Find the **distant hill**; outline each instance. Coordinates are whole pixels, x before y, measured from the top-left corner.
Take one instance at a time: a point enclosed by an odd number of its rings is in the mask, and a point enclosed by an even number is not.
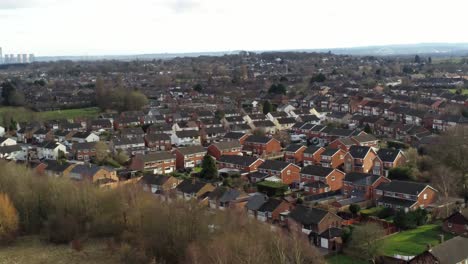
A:
[[[294,52],[331,52],[335,54],[345,55],[366,56],[398,56],[413,55],[417,54],[422,55],[431,55],[435,57],[440,56],[468,56],[468,43],[422,43],[418,44],[412,44],[390,45],[374,46],[324,49],[303,49],[277,50],[275,51]],[[105,60],[125,60],[123,61],[137,60],[170,59],[180,57],[218,56],[233,54],[237,54],[241,51],[221,51],[217,52],[204,52],[182,53],[167,53],[147,54],[125,55],[112,55],[90,56],[40,56],[35,59],[38,61],[54,61],[65,60],[82,61]],[[272,52],[276,50],[260,50],[255,52]]]

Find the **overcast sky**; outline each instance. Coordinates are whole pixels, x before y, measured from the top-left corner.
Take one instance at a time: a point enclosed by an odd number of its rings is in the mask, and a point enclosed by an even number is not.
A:
[[[468,0],[282,0],[77,0],[0,0],[0,45],[6,53],[34,53],[38,55],[93,55],[126,54],[245,50],[306,49],[431,42],[468,42]]]

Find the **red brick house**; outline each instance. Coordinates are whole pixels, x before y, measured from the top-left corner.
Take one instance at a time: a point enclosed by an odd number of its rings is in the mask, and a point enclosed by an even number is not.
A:
[[[88,161],[96,157],[96,142],[85,142],[81,143],[74,143],[72,146],[71,152],[73,155],[74,159],[81,161]]]
[[[146,147],[151,151],[170,151],[172,148],[170,135],[162,133],[154,134],[156,133],[152,133],[144,136],[144,139]]]
[[[304,152],[307,148],[306,146],[302,145],[294,144],[292,144],[285,148],[284,153],[284,161],[291,163],[298,164],[303,164]]]
[[[468,233],[468,213],[466,212],[461,211],[457,211],[445,219],[443,223],[443,231],[453,233],[459,235],[467,235]]]
[[[200,146],[191,146],[187,147],[179,148],[173,150],[174,155],[175,153],[176,159],[176,167],[177,169],[181,169],[192,168],[201,165],[203,159],[206,154],[206,150],[204,147]]]
[[[133,170],[142,171],[150,171],[155,174],[166,174],[171,173],[175,171],[175,165],[176,159],[172,153],[168,152],[155,152],[157,153],[145,154],[147,155],[138,154],[133,157],[129,168]]]
[[[357,144],[355,145],[363,146],[374,147],[378,147],[378,143],[379,143],[378,139],[374,136],[370,134],[363,133],[359,134],[359,135],[351,137],[351,140]]]
[[[256,157],[247,156],[227,155],[222,155],[217,161],[218,170],[220,170],[226,168],[226,169],[239,170],[241,174],[244,173],[248,173],[257,171],[259,166],[264,162],[263,160]]]
[[[322,147],[312,146],[308,146],[303,153],[303,162],[304,166],[309,165],[316,165],[320,164],[321,158],[321,152],[322,154],[325,150],[326,149]]]
[[[280,214],[284,212],[288,211],[292,209],[292,205],[289,203],[283,200],[273,198],[269,198],[266,202],[261,205],[256,212],[256,219],[263,222],[276,223],[280,221]]]
[[[227,141],[237,141],[242,145],[243,145],[245,141],[249,136],[249,134],[238,132],[229,132],[224,135],[224,140]]]
[[[299,184],[300,182],[300,167],[294,164],[282,161],[274,160],[267,160],[258,167],[258,172],[266,174],[270,176],[275,176],[280,179],[281,179],[282,183],[290,185],[294,183]]]
[[[252,135],[245,139],[243,146],[243,151],[250,152],[254,155],[267,155],[281,152],[281,145],[279,141],[273,138],[272,138],[265,136],[260,136]]]
[[[362,200],[374,200],[374,191],[376,187],[383,183],[387,183],[392,180],[382,176],[363,173],[351,172],[346,174],[343,180],[343,185],[342,192],[345,198],[362,198]]]
[[[418,208],[425,208],[436,201],[437,197],[437,190],[427,184],[407,181],[392,181],[390,182],[381,184],[375,188],[374,197],[376,205],[380,206],[389,207],[394,209],[407,211],[414,210]]]
[[[371,147],[363,146],[351,146],[349,152],[345,155],[344,162],[344,171],[348,173],[352,172],[373,173],[374,166],[376,169],[376,175],[381,175],[383,171],[383,167],[381,163],[380,159],[375,159],[378,158],[377,154]],[[380,166],[380,168],[377,167]]]
[[[302,168],[300,172],[301,179],[301,183],[304,183],[304,191],[309,194],[317,194],[326,192],[331,191],[340,190],[343,185],[343,178],[345,177],[345,173],[337,169],[318,166],[310,165]]]
[[[390,169],[400,166],[403,166],[406,162],[406,157],[402,151],[401,150],[389,149],[379,149],[377,152],[378,157],[379,157],[383,164],[383,175],[388,176],[388,173]]]
[[[337,168],[341,166],[344,162],[344,158],[346,154],[346,152],[341,149],[331,148],[328,147],[321,153],[320,158],[320,163],[322,167]]]
[[[357,143],[350,138],[340,138],[336,139],[329,144],[328,147],[334,148],[338,148],[344,150],[342,151],[348,152],[350,147],[354,145],[357,145]]]
[[[218,160],[221,156],[226,155],[241,155],[242,146],[241,145],[238,141],[222,141],[224,142],[215,143],[210,145],[207,149],[207,154],[217,159]]]

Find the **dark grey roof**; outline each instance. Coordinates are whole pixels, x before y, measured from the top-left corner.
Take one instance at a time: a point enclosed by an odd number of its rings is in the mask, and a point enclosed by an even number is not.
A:
[[[279,124],[294,124],[296,122],[294,118],[290,118],[289,117],[285,118],[279,118],[277,119]]]
[[[38,148],[55,149],[59,144],[59,143],[52,141],[45,141],[43,142],[38,144],[37,146]]]
[[[467,256],[468,242],[468,238],[466,237],[458,236],[442,243],[432,248],[429,252],[434,256],[442,263],[460,263],[468,258]]]
[[[282,202],[281,200],[272,198],[270,198],[263,204],[262,204],[258,210],[260,212],[273,212]]]
[[[374,136],[370,134],[362,134],[357,136],[351,137],[355,140],[360,143],[373,141],[377,141],[377,138]]]
[[[316,208],[307,207],[302,205],[298,205],[297,207],[290,212],[289,217],[300,223],[304,225],[317,224],[328,214],[328,211],[322,209]]]
[[[200,146],[187,146],[189,147],[177,148],[177,150],[183,155],[189,155],[201,153],[206,153],[206,149],[204,147]]]
[[[71,137],[76,138],[84,139],[86,138],[92,133],[90,132],[78,132],[76,133]]]
[[[354,131],[354,130],[347,129],[335,128],[334,129],[330,129],[332,130],[327,133],[330,135],[342,137],[348,137],[353,135]]]
[[[304,145],[296,144],[290,144],[290,145],[286,147],[284,151],[289,152],[294,152],[294,153],[298,151],[299,150],[304,147]]]
[[[349,152],[352,156],[354,158],[356,158],[363,159],[367,154],[370,150],[371,148],[367,146],[358,146],[354,145],[350,147]]]
[[[226,150],[234,148],[240,148],[241,146],[239,142],[237,141],[225,141],[217,143],[211,145],[213,145],[220,150]]]
[[[264,194],[258,193],[257,193],[249,197],[246,207],[249,211],[250,210],[256,211],[257,210],[268,200],[268,196]]]
[[[265,144],[269,142],[272,138],[264,136],[252,135],[248,137],[247,137],[245,141],[245,142],[254,143],[260,143]]]
[[[168,141],[170,140],[170,136],[168,134],[162,133],[152,133],[145,135],[145,139],[150,142],[161,141]]]
[[[65,171],[71,164],[66,162],[59,162],[55,160],[45,160],[42,162],[46,164],[46,171],[61,172]]]
[[[232,188],[228,188],[223,194],[220,198],[220,202],[227,202],[232,201],[238,198],[241,193],[237,190]]]
[[[75,143],[72,145],[72,149],[75,150],[85,150],[94,149],[96,145],[96,142],[84,142],[82,143]]]
[[[398,155],[401,151],[400,150],[392,149],[379,149],[377,153],[377,154],[382,161],[385,162],[394,162]]]
[[[307,187],[320,189],[324,188],[329,187],[329,185],[321,181],[316,181],[312,182],[309,182],[303,185]]]
[[[259,166],[258,169],[264,169],[268,170],[281,171],[291,164],[291,163],[286,162],[277,160],[267,160]]]
[[[196,193],[206,185],[207,183],[202,182],[198,181],[195,181],[191,179],[187,179],[180,183],[176,188],[180,191],[187,194]]]
[[[0,152],[1,154],[5,154],[9,153],[8,154],[13,152],[20,151],[22,150],[20,146],[18,145],[10,145],[6,146],[0,146]]]
[[[344,181],[348,182],[352,182],[353,184],[366,186],[371,185],[378,179],[381,177],[379,176],[366,173],[352,172],[345,174],[345,176]]]
[[[249,156],[228,155],[224,155],[219,158],[218,162],[227,163],[244,166],[248,166],[258,160],[258,158]]]
[[[405,181],[399,181],[395,180],[388,183],[384,183],[378,186],[376,189],[384,191],[401,193],[406,194],[415,195],[419,195],[421,191],[423,191],[428,185],[429,184],[415,182]]]
[[[309,146],[304,152],[304,153],[309,154],[313,154],[319,150],[320,148],[321,150],[321,147],[313,146]]]
[[[268,120],[263,120],[259,121],[254,121],[253,123],[255,127],[275,127],[275,125],[272,121]]]
[[[195,130],[184,130],[180,131],[176,131],[176,136],[180,138],[182,138],[191,137],[189,138],[199,137],[199,131]]]
[[[222,195],[227,191],[227,187],[223,186],[217,186],[208,196],[208,198],[211,200],[219,200]]]
[[[323,156],[332,156],[336,154],[340,149],[336,148],[327,147],[326,149],[325,147],[325,151],[320,154]]]
[[[161,152],[156,152],[143,155],[141,154],[136,155],[136,158],[140,158],[144,162],[148,162],[166,160],[170,160],[175,159],[175,157],[172,153],[163,151]]]
[[[310,165],[302,168],[300,173],[303,174],[315,176],[324,177],[328,176],[328,175],[334,171],[334,169],[332,168],[323,167],[321,166]]]
[[[210,128],[206,128],[205,131],[206,134],[221,134],[226,133],[225,129],[222,127],[208,127]]]

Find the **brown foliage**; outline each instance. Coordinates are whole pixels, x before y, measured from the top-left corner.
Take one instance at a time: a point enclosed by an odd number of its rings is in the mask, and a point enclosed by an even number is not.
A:
[[[19,223],[18,216],[17,212],[8,195],[0,192],[0,243],[8,243],[14,240],[15,237],[18,230]]]

